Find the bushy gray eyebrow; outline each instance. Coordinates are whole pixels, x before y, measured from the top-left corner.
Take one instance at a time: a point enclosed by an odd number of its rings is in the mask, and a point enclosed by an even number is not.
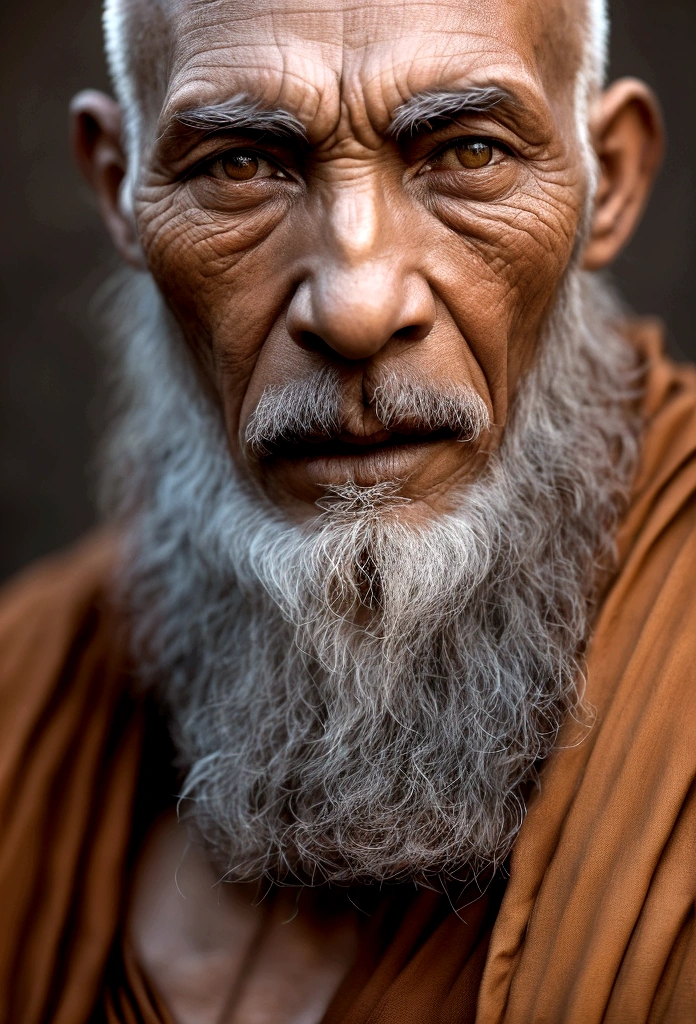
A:
[[[212,133],[223,131],[246,131],[271,134],[283,137],[289,137],[306,141],[306,131],[304,125],[292,114],[280,108],[274,109],[265,108],[260,102],[245,95],[238,95],[218,104],[210,104],[180,112],[175,115],[175,120],[185,126],[205,132]]]
[[[427,91],[416,95],[401,105],[396,109],[388,130],[390,135],[397,137],[432,128],[433,124],[439,121],[453,120],[460,114],[484,113],[503,103],[511,104],[512,98],[507,91],[496,86],[474,87],[453,91]]]

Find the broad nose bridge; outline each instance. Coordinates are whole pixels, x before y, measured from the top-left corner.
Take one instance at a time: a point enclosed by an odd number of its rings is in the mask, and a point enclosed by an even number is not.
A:
[[[387,240],[384,230],[388,228],[389,213],[388,204],[376,175],[370,175],[353,184],[340,186],[329,198],[325,206],[326,212],[322,224],[327,250],[334,250],[336,259],[347,267],[359,266],[366,261],[374,259],[378,254],[379,246]],[[383,229],[380,233],[380,223]]]
[[[298,287],[288,312],[288,329],[297,342],[306,344],[308,338],[317,337],[344,358],[359,360],[375,355],[395,334],[416,340],[428,334],[434,321],[434,300],[426,280],[418,272],[418,263],[406,221],[386,194],[379,174],[373,173],[331,189],[325,197],[320,210],[319,251],[314,254],[312,273]]]

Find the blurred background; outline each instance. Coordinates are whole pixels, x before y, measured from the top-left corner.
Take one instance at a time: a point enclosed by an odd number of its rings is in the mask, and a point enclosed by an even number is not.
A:
[[[74,170],[67,145],[66,110],[71,95],[85,86],[108,88],[101,48],[99,0],[13,0],[0,7],[0,112],[5,155],[0,166],[0,193],[4,207],[0,280],[0,580],[23,564],[76,538],[94,522],[89,465],[99,413],[95,390],[99,377],[98,328],[91,306],[96,289],[116,264],[90,195]],[[667,323],[670,350],[679,358],[695,359],[696,263],[696,158],[694,46],[696,39],[696,3],[692,0],[613,0],[612,76],[637,75],[654,86],[663,103],[669,139],[667,162],[640,231],[614,271],[625,297],[637,312],[657,314]]]

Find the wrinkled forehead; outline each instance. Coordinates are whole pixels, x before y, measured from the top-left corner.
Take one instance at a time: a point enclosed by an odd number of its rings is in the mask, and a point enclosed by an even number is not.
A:
[[[515,94],[541,93],[552,103],[564,103],[570,96],[582,60],[584,4],[579,0],[366,0],[161,0],[157,6],[159,31],[140,34],[139,47],[148,39],[159,52],[153,53],[142,74],[151,76],[148,107],[163,117],[192,106],[219,102],[239,93],[291,111],[306,125],[311,140],[329,136],[341,119],[382,131],[396,107],[410,97],[426,90],[495,83]],[[147,67],[160,66],[156,77]]]

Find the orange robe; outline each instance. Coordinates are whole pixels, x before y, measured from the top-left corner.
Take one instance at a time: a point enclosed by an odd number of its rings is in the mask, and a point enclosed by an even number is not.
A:
[[[442,898],[426,891],[397,906],[393,899],[369,922],[358,961],[326,1013],[325,1024],[681,1024],[696,1020],[696,935],[693,930],[696,871],[696,370],[672,365],[661,353],[657,329],[648,323],[635,334],[649,361],[645,409],[648,420],[641,469],[619,538],[620,567],[599,614],[587,662],[587,699],[596,713],[589,733],[568,721],[557,752],[548,760],[513,852],[505,893],[495,883],[458,917],[448,912]],[[134,852],[157,799],[172,800],[175,785],[166,772],[167,744],[155,714],[131,683],[123,640],[107,601],[114,544],[103,534],[26,573],[5,590],[0,608],[0,1024],[170,1023],[166,1009],[144,979],[121,931]]]

